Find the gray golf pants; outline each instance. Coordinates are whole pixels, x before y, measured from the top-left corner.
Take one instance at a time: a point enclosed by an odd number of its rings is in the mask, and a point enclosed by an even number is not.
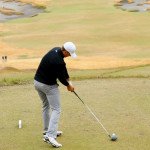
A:
[[[56,138],[57,134],[58,124],[60,116],[61,109],[60,106],[60,95],[59,91],[58,86],[57,84],[53,85],[52,86],[41,83],[35,80],[34,79],[34,84],[35,88],[37,91],[39,95],[41,100],[42,100],[43,108],[42,114],[43,116],[44,131],[46,131],[46,135],[50,137]],[[51,116],[50,113],[50,109],[51,111]]]

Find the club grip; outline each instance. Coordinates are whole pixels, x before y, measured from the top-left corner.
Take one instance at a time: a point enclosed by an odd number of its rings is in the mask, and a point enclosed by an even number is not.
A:
[[[84,105],[84,103],[82,99],[81,99],[75,91],[73,91],[73,92]]]

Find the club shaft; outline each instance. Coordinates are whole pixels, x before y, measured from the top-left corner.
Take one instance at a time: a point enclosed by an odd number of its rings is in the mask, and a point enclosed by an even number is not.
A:
[[[84,101],[81,99],[75,91],[73,91],[74,93],[83,104],[85,105]]]
[[[109,133],[100,121],[89,107],[86,103],[85,105],[86,107],[93,116],[101,126],[105,131],[109,137]]]
[[[106,128],[104,126],[93,112],[89,107],[88,105],[84,103],[84,102],[78,95],[74,90],[74,93],[80,100],[85,106],[92,115],[101,126],[110,138],[110,135]]]

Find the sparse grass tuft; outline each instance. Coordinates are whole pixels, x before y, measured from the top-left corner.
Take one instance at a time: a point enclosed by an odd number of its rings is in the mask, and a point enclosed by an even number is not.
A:
[[[32,71],[2,71],[4,72],[0,72],[0,86],[16,85],[17,83],[17,85],[24,84],[32,83],[33,81],[34,72]]]

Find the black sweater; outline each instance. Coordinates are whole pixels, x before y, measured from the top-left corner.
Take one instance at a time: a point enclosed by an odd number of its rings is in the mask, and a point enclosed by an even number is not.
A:
[[[52,85],[57,84],[57,80],[58,78],[60,82],[66,86],[70,85],[69,84],[67,80],[69,77],[66,67],[66,63],[64,61],[64,57],[60,47],[55,47],[46,54],[42,59],[36,72],[34,79],[40,82],[48,85]]]

